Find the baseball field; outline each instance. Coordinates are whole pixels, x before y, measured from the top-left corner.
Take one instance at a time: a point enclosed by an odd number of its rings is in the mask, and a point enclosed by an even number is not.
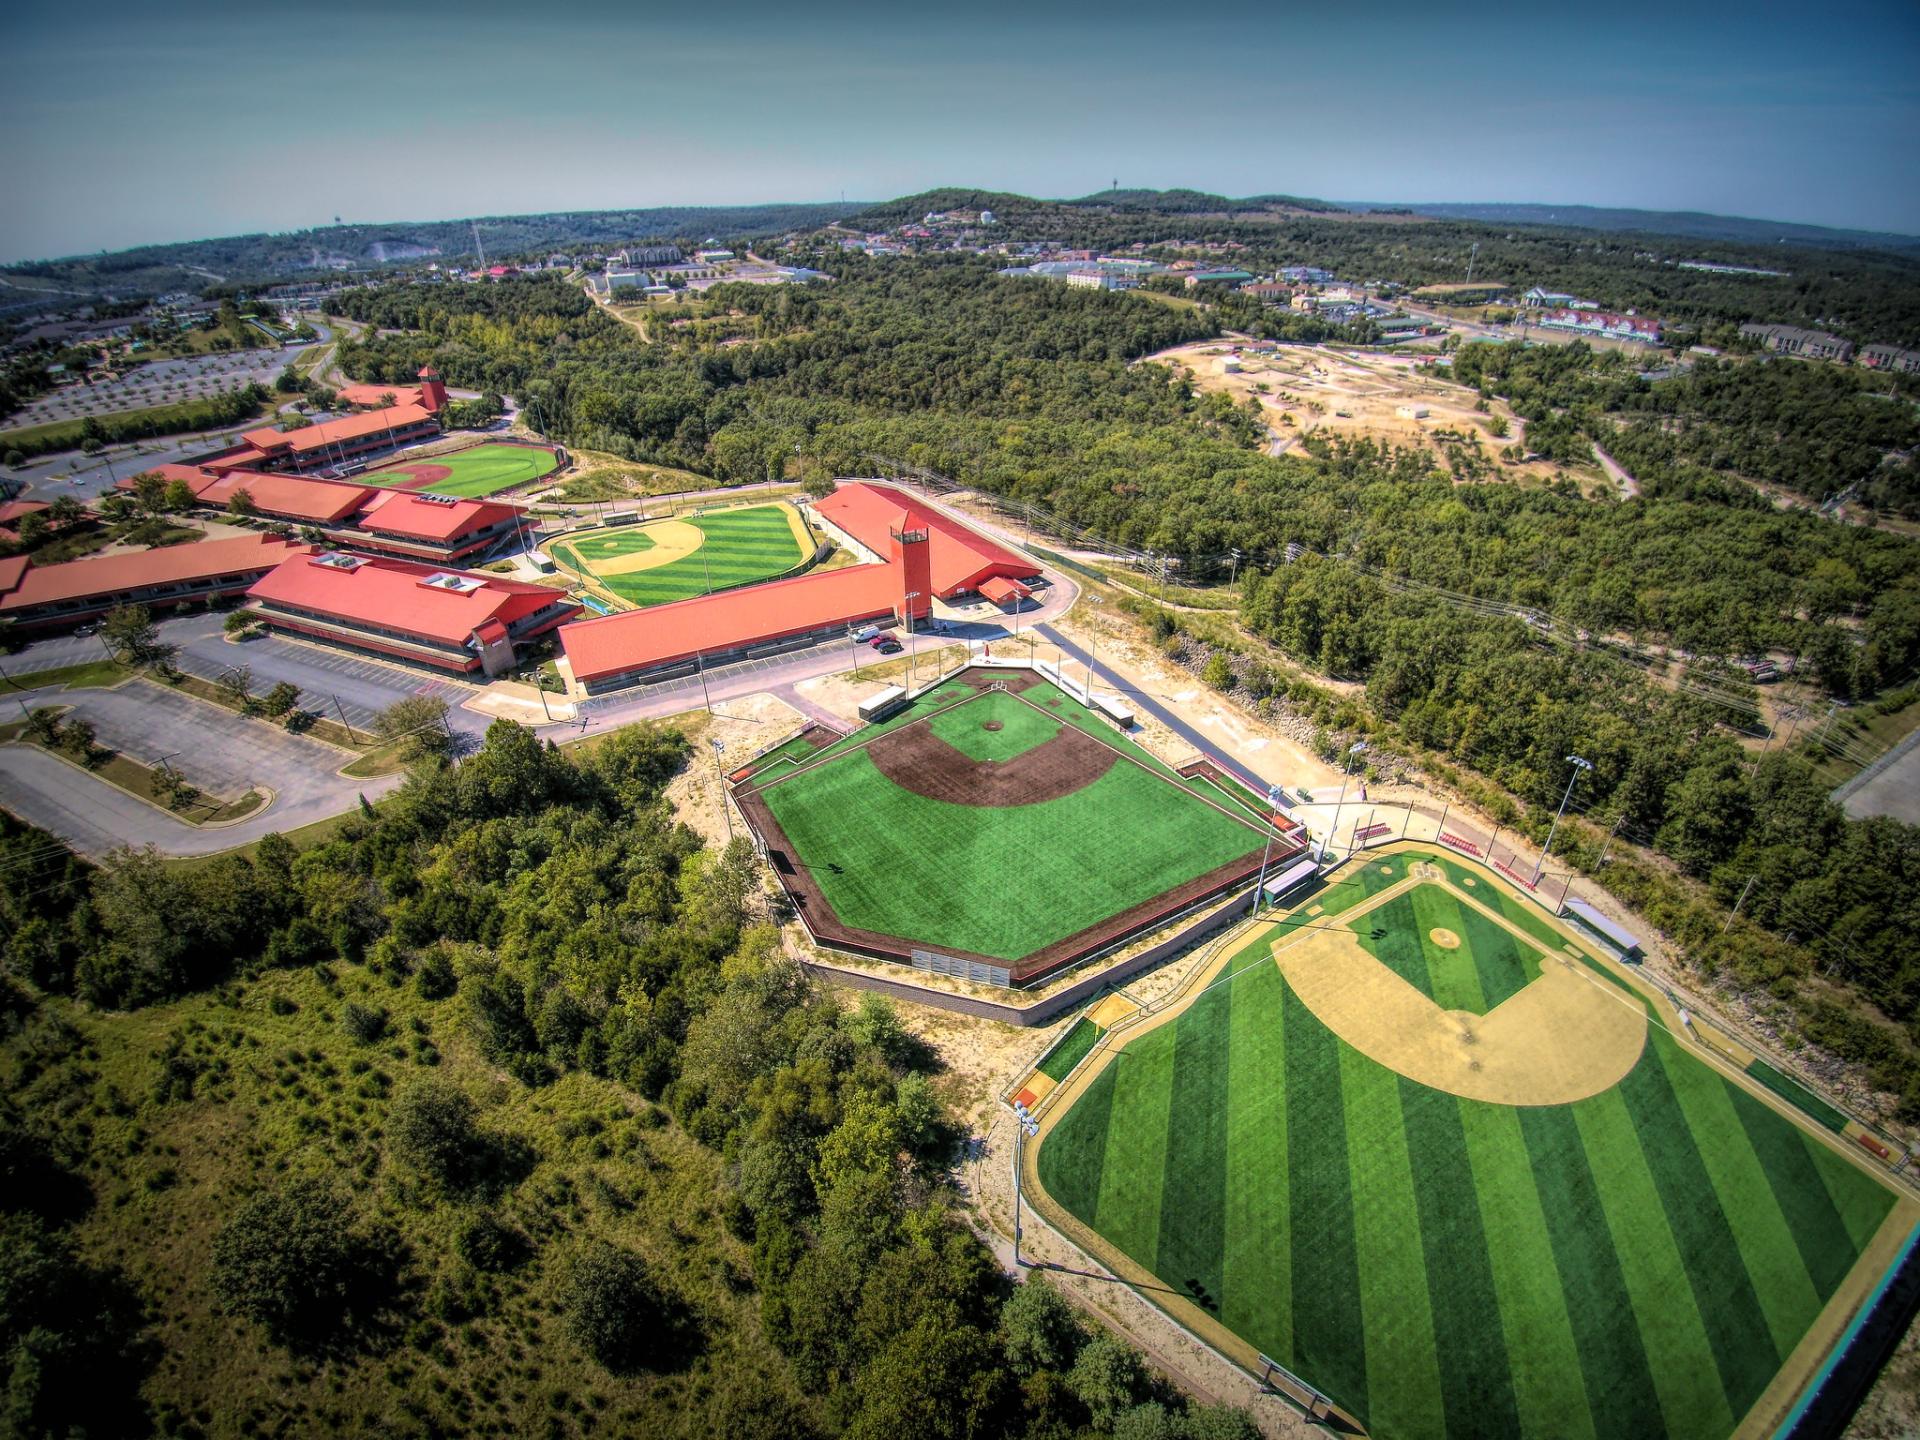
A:
[[[419,490],[462,498],[483,498],[542,478],[557,468],[557,458],[552,450],[529,446],[498,444],[483,444],[426,459],[404,461],[364,473],[356,479],[374,485]]]
[[[1257,869],[1269,831],[1188,787],[1173,772],[1086,710],[1076,699],[1029,672],[968,669],[922,697],[910,710],[811,754],[781,754],[735,793],[818,938],[901,958],[914,947],[1007,966],[1023,979],[1218,890]]]
[[[1182,1320],[1256,1371],[1269,1356],[1381,1439],[1768,1434],[1920,1214],[1848,1153],[1843,1142],[1794,1116],[1680,1036],[1676,1014],[1486,872],[1418,847],[1397,847],[1341,868],[1280,921],[1198,975],[1180,1000],[1122,1032],[1051,1096],[1025,1169],[1048,1218]],[[1034,1095],[1061,1076],[1035,1072]]]
[[[586,533],[554,542],[549,549],[566,569],[589,577],[629,607],[644,608],[771,579],[795,570],[813,554],[817,544],[794,507],[784,502],[720,510],[614,530]]]

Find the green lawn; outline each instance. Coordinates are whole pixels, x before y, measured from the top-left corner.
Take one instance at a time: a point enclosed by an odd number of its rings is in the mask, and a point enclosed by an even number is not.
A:
[[[1271,931],[1252,943],[1181,1016],[1127,1044],[1043,1139],[1036,1164],[1051,1199],[1254,1346],[1322,1390],[1384,1440],[1420,1437],[1728,1435],[1769,1383],[1889,1211],[1891,1191],[1692,1056],[1656,1026],[1638,1063],[1615,1088],[1568,1106],[1510,1107],[1461,1098],[1411,1082],[1348,1047],[1301,1004],[1268,957]],[[1320,899],[1332,913],[1397,880],[1370,866]],[[1438,913],[1411,904],[1392,918],[1428,929]],[[1364,937],[1386,912],[1376,909],[1355,923]],[[1470,964],[1453,981],[1486,983]]]
[[[1005,692],[988,692],[971,702],[939,714],[927,722],[934,735],[975,761],[1001,761],[1012,759],[1056,737],[1063,723],[1054,715],[1026,703]]]
[[[426,487],[429,492],[463,498],[482,498],[547,476],[558,466],[552,451],[519,445],[483,444],[459,451],[410,461],[368,472],[358,478],[372,485],[406,485],[411,477],[411,465],[446,466],[453,474]]]
[[[644,608],[776,578],[796,569],[810,557],[812,547],[802,547],[794,535],[785,505],[765,504],[684,517],[682,522],[701,530],[704,542],[691,554],[652,569],[612,575],[598,575],[595,562],[653,547],[643,528],[558,543],[552,548],[563,565],[593,573],[598,582],[635,608]]]
[[[830,759],[769,783],[759,791],[838,916],[848,926],[1013,961],[1261,848],[1263,834],[1140,765],[1118,762],[1100,779],[1072,794],[1030,805],[988,808],[931,800],[901,788],[885,777],[860,745],[878,727],[869,727]],[[970,746],[1017,745],[1014,754],[1054,732],[1058,723],[1009,695],[985,692],[934,721],[945,735],[964,736]],[[1009,705],[1028,710],[1032,717],[994,733],[982,730],[979,721],[1005,714]],[[1070,722],[1076,704],[1065,701],[1059,719]],[[1059,693],[1049,686],[1028,690],[1028,697]]]

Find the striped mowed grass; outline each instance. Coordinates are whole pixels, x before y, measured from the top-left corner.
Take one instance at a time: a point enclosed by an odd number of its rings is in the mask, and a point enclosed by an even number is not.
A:
[[[1046,1132],[1034,1160],[1048,1198],[1251,1346],[1303,1377],[1385,1440],[1416,1437],[1730,1435],[1755,1404],[1890,1213],[1890,1190],[1652,1026],[1639,1061],[1616,1087],[1569,1105],[1500,1106],[1424,1087],[1365,1057],[1320,1023],[1271,962],[1271,931],[1234,958],[1184,1012],[1122,1047]],[[1513,977],[1508,962],[1474,963],[1475,930],[1448,923],[1464,941],[1456,952],[1421,947],[1436,912],[1398,904],[1437,886],[1424,886],[1355,918],[1353,930],[1412,983],[1484,1003]],[[1361,873],[1319,896],[1325,924],[1399,877]],[[1389,937],[1371,936],[1386,911]],[[1493,901],[1483,875],[1474,898]]]
[[[703,542],[693,552],[654,568],[610,574],[602,573],[595,562],[618,558],[652,548],[645,527],[558,543],[555,548],[563,561],[593,574],[599,583],[633,607],[645,608],[774,578],[795,569],[809,558],[813,546],[801,543],[790,506],[767,504],[682,517],[677,521],[700,530]]]

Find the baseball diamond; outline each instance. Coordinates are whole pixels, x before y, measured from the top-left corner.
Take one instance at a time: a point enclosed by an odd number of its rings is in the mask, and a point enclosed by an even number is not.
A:
[[[1300,846],[1186,782],[1056,687],[1029,673],[975,668],[948,679],[899,715],[818,748],[782,746],[735,786],[735,797],[814,934],[823,943],[904,961],[918,944],[952,957],[1006,966],[1017,985],[1039,977],[1254,876],[1272,837],[1271,856],[1292,856]]]
[[[485,443],[420,460],[405,460],[366,472],[357,478],[365,483],[387,487],[420,490],[462,498],[483,498],[545,477],[558,466],[554,451],[536,446]]]
[[[622,529],[576,533],[551,544],[551,552],[566,568],[589,576],[614,597],[634,608],[645,608],[776,578],[806,565],[817,544],[796,509],[785,502],[747,506],[657,521]]]
[[[1270,1355],[1381,1440],[1498,1436],[1721,1436],[1770,1433],[1920,1216],[1825,1133],[1675,1034],[1671,1011],[1509,888],[1438,854],[1403,845],[1336,872],[1281,919],[1205,969],[1179,1001],[1118,1036],[1050,1097],[1025,1168],[1040,1208],[1075,1239],[1244,1365]]]

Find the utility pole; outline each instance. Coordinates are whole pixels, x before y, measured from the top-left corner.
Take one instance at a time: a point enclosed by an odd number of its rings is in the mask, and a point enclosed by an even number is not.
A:
[[[696,667],[702,690],[705,707],[709,716],[713,714],[711,699],[704,673],[703,651],[696,650]]]
[[[1237,583],[1237,566],[1243,558],[1243,552],[1237,547],[1230,550],[1230,587]]]
[[[1569,764],[1573,767],[1568,784],[1533,873],[1530,889],[1537,885],[1559,823],[1569,801],[1573,788],[1581,774],[1592,769],[1592,764],[1580,756],[1570,754],[1566,758]]]
[[[726,825],[730,846],[734,838],[728,806],[728,795],[720,758],[725,748],[724,742],[716,737],[710,737],[709,742],[713,752],[717,781],[719,785],[719,803]]]
[[[336,707],[336,711],[340,716],[342,725],[346,728],[350,743],[357,743],[357,738],[353,729],[345,714],[344,709],[336,694],[329,693]]]
[[[1610,830],[1595,868],[1598,869],[1604,867],[1612,843],[1624,823],[1625,814],[1624,809]]]
[[[1099,631],[1095,629],[1092,634],[1091,647],[1087,667],[1087,701],[1090,706],[1093,700]],[[1104,598],[1088,592],[1087,597],[1091,605],[1100,606],[1104,604]]]
[[[1751,875],[1743,887],[1722,931],[1723,936],[1730,932],[1731,925],[1742,907],[1747,896],[1757,879],[1757,875]]]

